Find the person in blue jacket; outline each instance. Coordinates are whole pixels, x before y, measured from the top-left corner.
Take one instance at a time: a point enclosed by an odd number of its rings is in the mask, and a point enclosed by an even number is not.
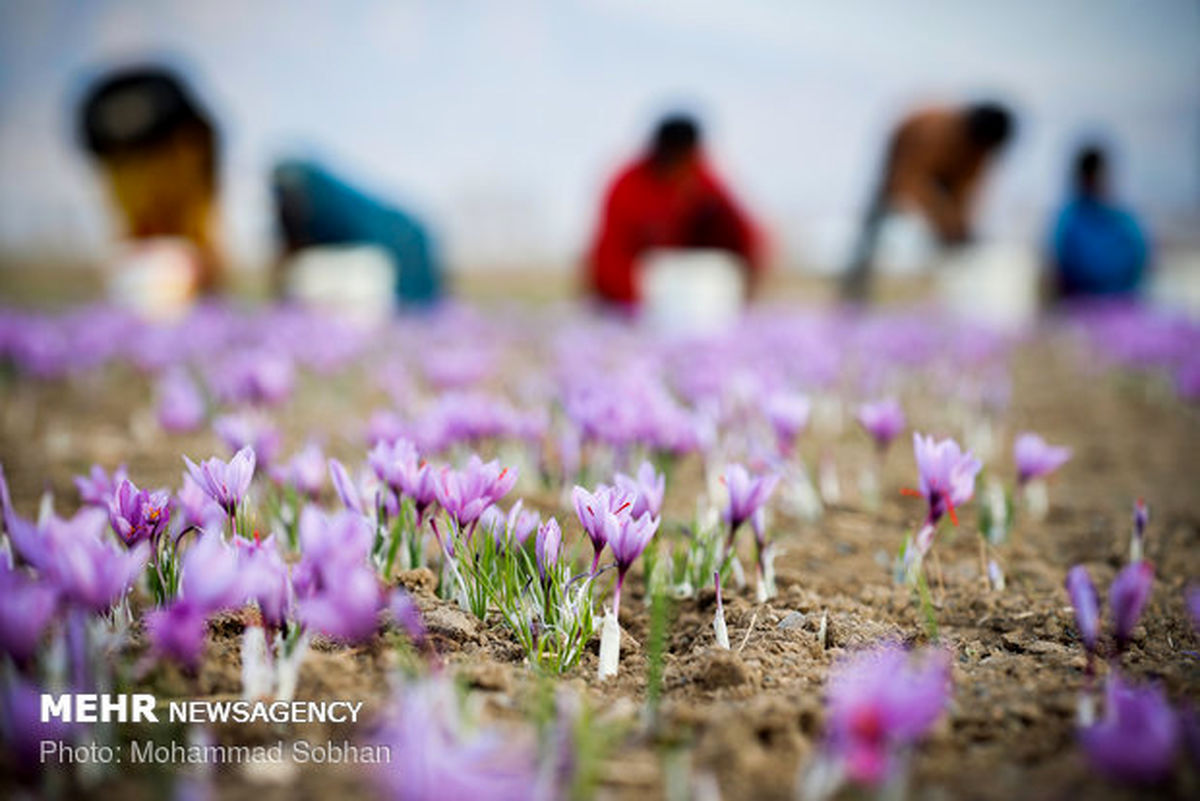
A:
[[[1073,177],[1072,197],[1059,212],[1053,228],[1050,245],[1055,287],[1058,296],[1063,299],[1097,296],[1125,296],[1135,294],[1144,280],[1149,261],[1149,249],[1143,231],[1134,216],[1111,201],[1108,183],[1108,160],[1104,149],[1094,145],[1082,148],[1076,159]]]
[[[438,300],[443,292],[443,271],[431,237],[423,225],[413,216],[364,192],[311,161],[287,160],[276,165],[273,171],[272,184],[285,255],[310,246],[367,244],[378,246],[389,254],[396,270],[395,293],[398,302],[404,306],[427,306]]]

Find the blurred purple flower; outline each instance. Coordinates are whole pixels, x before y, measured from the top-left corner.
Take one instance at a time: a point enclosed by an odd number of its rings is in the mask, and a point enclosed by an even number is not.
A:
[[[476,455],[472,453],[466,466],[460,470],[444,468],[435,483],[435,493],[440,505],[460,529],[475,523],[487,507],[495,503],[512,489],[517,479],[517,472],[509,467],[501,469],[496,461],[485,463]]]
[[[538,565],[539,575],[543,585],[547,584],[551,572],[556,567],[561,553],[562,541],[562,532],[556,518],[550,517],[538,527],[535,543],[535,553]]]
[[[919,473],[919,495],[925,498],[928,504],[927,525],[934,527],[947,512],[957,522],[955,509],[973,498],[976,475],[982,470],[982,463],[969,452],[964,453],[954,440],[946,439],[936,442],[930,437],[913,432],[914,451]]]
[[[1014,463],[1016,464],[1019,484],[1024,484],[1031,480],[1049,475],[1071,459],[1072,452],[1070,448],[1050,446],[1038,434],[1022,433],[1016,438],[1013,448]]]
[[[792,393],[776,393],[768,398],[764,407],[765,414],[774,431],[781,450],[786,454],[791,451],[797,437],[807,427],[811,412],[811,403],[806,396]]]
[[[394,759],[379,766],[376,778],[384,797],[398,801],[516,801],[538,800],[536,762],[532,743],[497,729],[469,729],[463,720],[455,687],[447,678],[437,677],[403,687],[372,738],[373,742],[388,747]]]
[[[581,486],[575,486],[572,491],[572,500],[577,516],[593,546],[594,552],[592,567],[593,574],[597,571],[601,554],[607,542],[608,531],[605,525],[605,512],[610,513],[620,519],[629,517],[636,498],[634,494],[602,484],[593,492],[589,492]]]
[[[636,518],[648,513],[653,517],[660,516],[665,490],[665,476],[658,474],[649,461],[643,461],[639,467],[635,477],[620,473],[615,476],[615,484],[618,489],[635,498],[630,514]]]
[[[19,776],[28,779],[39,775],[45,768],[40,749],[43,741],[70,741],[79,724],[68,724],[53,716],[44,723],[41,717],[41,701],[42,689],[20,678],[14,678],[0,687],[0,732],[3,736],[8,758],[6,762]]]
[[[370,509],[370,502],[364,499],[359,487],[341,462],[333,458],[329,458],[328,465],[331,477],[336,493],[346,509],[362,516],[368,516]]]
[[[235,352],[216,367],[210,379],[215,392],[227,403],[279,404],[291,394],[294,382],[294,368],[291,360],[284,354],[264,349],[246,349]]]
[[[912,745],[926,734],[943,714],[950,698],[950,658],[944,651],[928,651],[917,656],[897,645],[888,644],[855,654],[840,663],[831,674],[827,694],[827,741],[834,758],[841,762],[849,778],[856,783],[877,786],[885,782],[897,767],[897,752]]]
[[[730,543],[739,527],[753,516],[769,499],[779,480],[777,475],[752,476],[742,464],[730,464],[721,477],[730,497],[723,517],[729,526],[729,537]]]
[[[235,538],[234,543],[238,558],[238,569],[242,593],[257,604],[265,626],[278,629],[283,627],[288,613],[290,590],[288,569],[278,549],[274,535],[261,539]]]
[[[68,521],[53,516],[35,531],[34,547],[22,554],[41,571],[42,576],[61,592],[64,599],[70,603],[94,612],[105,612],[125,594],[146,564],[149,549],[144,542],[128,550],[119,548],[103,536],[106,519],[98,510],[83,509]],[[23,543],[13,540],[20,550]]]
[[[126,468],[122,465],[115,470],[111,477],[98,465],[92,465],[89,476],[76,476],[73,481],[78,490],[81,501],[84,505],[97,506],[107,509],[109,503],[121,482],[127,478]]]
[[[415,646],[419,648],[424,645],[427,633],[419,608],[408,593],[397,586],[392,592],[388,604],[388,610],[392,618],[399,626],[403,628]]]
[[[25,576],[21,571],[9,567],[5,559],[0,558],[0,620],[0,652],[9,654],[18,665],[27,665],[33,659],[44,632],[58,606],[58,594],[52,586]]]
[[[171,433],[180,433],[198,430],[204,422],[207,410],[204,398],[195,382],[183,368],[169,370],[157,383],[157,415],[159,423],[164,430]]]
[[[375,572],[367,562],[373,539],[373,532],[363,517],[347,510],[328,515],[309,505],[301,513],[299,532],[302,556],[293,573],[293,585],[297,600],[297,617],[303,624],[333,638],[350,642],[361,641],[377,631],[383,598]]]
[[[261,416],[242,413],[222,416],[214,421],[213,430],[231,452],[235,453],[250,447],[255,453],[257,461],[264,466],[273,463],[281,448],[281,437],[279,432],[269,420]]]
[[[1133,631],[1140,619],[1151,593],[1154,575],[1154,568],[1149,562],[1143,561],[1126,566],[1114,579],[1109,590],[1109,605],[1111,610],[1113,630],[1119,651],[1124,651]]]
[[[169,659],[192,671],[197,671],[202,663],[207,614],[186,599],[177,599],[166,607],[147,611],[144,616],[144,624],[153,654],[161,659]]]
[[[1163,781],[1170,773],[1179,744],[1180,727],[1176,714],[1158,687],[1139,687],[1126,683],[1115,670],[1108,677],[1104,718],[1095,724],[1079,731],[1080,740],[1094,768],[1115,780],[1141,784],[1153,784]]]
[[[1081,638],[1089,654],[1095,653],[1100,623],[1100,614],[1098,594],[1085,567],[1077,564],[1067,573],[1066,586],[1074,612],[1076,622]]]
[[[231,517],[244,498],[253,477],[256,461],[256,453],[251,447],[243,447],[226,463],[215,457],[206,460],[199,466],[185,456],[183,458],[191,478]]]
[[[540,514],[534,511],[528,511],[523,508],[523,501],[518,499],[513,505],[504,519],[502,532],[493,531],[493,535],[496,539],[498,545],[522,547],[540,523]]]
[[[290,461],[271,470],[272,477],[279,483],[290,487],[303,496],[314,501],[320,494],[325,482],[326,461],[320,446],[315,442],[309,442],[304,448],[294,455]]]
[[[126,545],[131,547],[141,542],[150,542],[152,550],[156,548],[160,536],[168,527],[171,515],[170,496],[166,491],[139,490],[130,480],[123,479],[108,504],[109,518],[112,528]]]
[[[906,425],[906,419],[902,408],[896,399],[889,398],[870,403],[864,403],[858,408],[856,419],[862,427],[873,439],[880,450],[886,450],[893,439],[903,431]]]
[[[225,513],[219,504],[185,471],[182,475],[181,489],[175,495],[175,509],[182,514],[182,523],[184,528],[190,527],[205,528],[224,517]]]
[[[409,498],[413,503],[418,515],[418,521],[422,521],[430,505],[436,501],[436,474],[432,466],[421,459],[414,445],[405,439],[397,439],[392,442],[378,442],[368,456],[368,462],[380,480],[389,486],[397,495]]]

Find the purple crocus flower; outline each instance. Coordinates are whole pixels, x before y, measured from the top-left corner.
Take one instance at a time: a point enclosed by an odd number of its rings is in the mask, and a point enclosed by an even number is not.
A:
[[[648,513],[653,517],[660,516],[665,490],[665,476],[658,474],[649,461],[643,461],[639,467],[635,477],[620,473],[615,476],[615,484],[617,488],[635,499],[630,512],[631,516],[638,517]]]
[[[608,535],[604,522],[604,513],[608,512],[620,518],[629,518],[636,496],[629,493],[606,485],[602,485],[593,492],[589,492],[581,486],[575,486],[572,491],[572,499],[577,516],[593,546],[594,552],[592,567],[593,574],[597,571],[601,554],[606,544]]]
[[[127,478],[120,482],[108,505],[110,525],[125,544],[131,547],[143,541],[151,543],[152,550],[156,548],[160,536],[168,527],[171,514],[170,495],[165,491],[140,490]]]
[[[1022,433],[1015,440],[1013,450],[1014,459],[1017,469],[1019,483],[1023,485],[1029,481],[1046,476],[1058,469],[1071,458],[1072,452],[1070,448],[1050,446],[1038,434]]]
[[[611,512],[603,511],[601,515],[607,543],[614,556],[618,573],[614,594],[614,615],[619,617],[620,597],[624,579],[628,570],[646,548],[658,528],[660,521],[647,513],[638,518],[633,518],[632,515],[619,517]]]
[[[906,427],[906,419],[902,408],[896,399],[888,398],[874,402],[862,404],[857,410],[856,419],[862,427],[872,438],[880,451],[886,450],[890,444]]]
[[[498,524],[491,527],[492,535],[497,546],[506,547],[513,545],[521,548],[540,523],[540,516],[537,512],[524,510],[522,500],[517,500],[506,515],[499,517]],[[496,511],[499,516],[498,508],[494,506],[487,511]]]
[[[213,422],[213,430],[231,452],[237,452],[246,448],[253,449],[257,460],[264,465],[272,463],[278,454],[281,446],[281,435],[275,426],[264,416],[242,413],[222,416]]]
[[[148,610],[143,619],[152,651],[158,658],[169,659],[194,672],[199,669],[203,659],[207,614],[190,601],[179,599],[164,608]]]
[[[185,456],[183,458],[190,477],[231,517],[245,496],[253,477],[256,461],[256,454],[252,447],[242,447],[227,464],[214,456],[198,465]]]
[[[1163,781],[1170,773],[1179,744],[1180,726],[1176,715],[1159,687],[1138,687],[1127,683],[1114,671],[1108,676],[1104,719],[1079,731],[1080,740],[1094,768],[1117,781],[1145,784],[1153,784]]]
[[[1066,587],[1074,612],[1076,622],[1081,638],[1090,657],[1095,652],[1099,633],[1100,619],[1099,601],[1097,592],[1084,565],[1075,565],[1067,574]]]
[[[807,427],[811,413],[811,403],[805,395],[778,392],[767,399],[764,410],[767,418],[774,431],[781,450],[786,454],[791,451],[797,437]]]
[[[336,493],[346,509],[366,517],[369,512],[370,503],[363,498],[363,494],[343,464],[335,458],[329,458],[328,465],[331,477]]]
[[[540,578],[543,585],[547,585],[550,574],[557,565],[561,553],[562,541],[562,532],[556,518],[550,517],[539,526],[535,540],[535,552]]]
[[[517,479],[517,472],[509,467],[501,469],[497,461],[485,463],[476,455],[472,454],[466,466],[459,471],[444,467],[435,484],[435,492],[438,502],[460,530],[476,522],[487,507],[495,503],[512,489]]]
[[[405,630],[413,644],[419,648],[424,645],[427,633],[419,608],[410,595],[402,589],[398,587],[392,591],[387,607],[392,619]]]
[[[914,451],[919,473],[919,489],[914,493],[926,499],[928,506],[926,527],[934,528],[943,516],[949,513],[953,521],[957,523],[956,508],[969,501],[974,495],[975,478],[982,468],[982,463],[968,451],[964,453],[953,439],[938,440],[913,432]],[[921,551],[928,550],[927,544]]]
[[[182,369],[173,369],[165,374],[159,381],[157,387],[158,404],[157,413],[159,423],[165,431],[172,433],[180,433],[198,430],[203,424],[207,410],[204,398],[193,379]]]
[[[1119,651],[1124,651],[1145,607],[1151,593],[1154,575],[1154,568],[1149,562],[1143,561],[1126,566],[1114,579],[1109,591],[1109,605],[1111,610],[1113,630]]]
[[[836,667],[831,676],[827,694],[827,742],[832,756],[841,763],[849,779],[861,785],[879,786],[892,776],[898,765],[898,754],[927,734],[944,712],[950,697],[950,659],[944,651],[929,651],[917,657],[898,645],[884,645],[851,656]]]
[[[92,465],[89,476],[75,476],[74,481],[79,493],[81,502],[85,505],[107,508],[109,503],[121,482],[127,478],[127,473],[124,466],[118,467],[110,477],[99,465]]]
[[[103,535],[105,516],[97,510],[83,509],[73,518],[66,520],[53,517],[38,529],[35,548],[22,554],[41,571],[42,576],[57,588],[66,602],[94,612],[105,612],[125,594],[146,564],[149,549],[144,542],[130,549],[119,549]],[[23,543],[13,538],[19,550]]]
[[[58,594],[52,586],[29,578],[19,571],[9,567],[4,559],[0,559],[0,597],[4,598],[0,606],[0,653],[8,653],[18,665],[26,665],[33,659],[44,632],[58,606]]]
[[[753,476],[740,464],[732,464],[727,467],[722,479],[730,497],[723,516],[729,527],[729,539],[730,545],[738,528],[752,517],[769,499],[778,482],[778,475]]]
[[[201,486],[186,471],[182,473],[181,489],[175,495],[174,510],[180,513],[184,527],[207,528],[224,517],[225,512]]]
[[[531,743],[508,732],[495,729],[469,729],[461,717],[457,691],[452,682],[442,676],[407,685],[398,692],[393,706],[372,738],[374,743],[387,746],[395,758],[380,765],[375,777],[383,797],[397,801],[527,801],[537,784],[535,753]]]
[[[279,483],[290,487],[303,496],[314,501],[320,494],[325,482],[326,461],[320,446],[315,442],[309,442],[305,447],[293,456],[291,460],[271,471],[272,477]]]
[[[383,482],[398,496],[407,497],[413,502],[418,518],[418,524],[423,520],[428,509],[436,500],[436,473],[431,465],[421,459],[415,446],[405,438],[393,441],[379,441],[368,456],[368,462],[378,478]]]
[[[367,562],[373,539],[373,532],[362,516],[346,510],[328,515],[309,505],[301,512],[298,532],[303,556],[293,572],[293,584],[297,599],[297,617],[305,625],[335,639],[351,642],[363,641],[376,631],[383,598],[375,572]]]
[[[280,629],[285,625],[290,598],[290,587],[288,569],[278,549],[274,535],[261,539],[235,538],[234,543],[238,557],[238,569],[242,591],[246,597],[256,602],[265,627]]]

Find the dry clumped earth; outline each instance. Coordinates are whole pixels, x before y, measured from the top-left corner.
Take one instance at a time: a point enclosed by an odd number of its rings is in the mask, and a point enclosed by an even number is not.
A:
[[[1198,797],[1197,777],[1188,773],[1151,792],[1118,788],[1095,776],[1074,744],[1073,715],[1085,664],[1062,583],[1068,566],[1086,563],[1103,595],[1127,555],[1132,501],[1142,495],[1152,510],[1147,552],[1157,571],[1154,594],[1123,667],[1138,680],[1160,680],[1173,700],[1200,701],[1200,641],[1183,608],[1183,588],[1200,578],[1199,414],[1151,379],[1092,371],[1071,348],[1029,344],[1015,356],[1013,403],[999,437],[1000,454],[986,470],[1001,477],[1012,476],[1006,448],[1016,430],[1034,430],[1076,452],[1051,484],[1052,511],[1042,524],[1019,520],[1010,543],[998,551],[1009,579],[1005,592],[987,590],[979,574],[974,509],[963,510],[961,527],[938,535],[945,585],[937,613],[944,642],[954,653],[955,698],[950,713],[913,761],[913,797],[935,799]],[[618,734],[600,769],[597,798],[662,798],[668,773],[683,775],[690,788],[718,787],[722,799],[792,799],[798,770],[820,745],[823,688],[831,665],[847,650],[887,638],[919,643],[926,639],[910,591],[891,582],[891,557],[922,511],[897,491],[916,480],[911,452],[904,441],[889,454],[883,481],[886,501],[878,511],[866,511],[853,487],[859,468],[872,454],[864,436],[847,426],[836,445],[844,498],[814,523],[775,515],[779,596],[767,604],[754,604],[752,589],[725,592],[732,651],[716,650],[711,627],[715,601],[711,589],[675,604],[665,660],[661,720],[653,730],[644,725],[649,617],[637,575],[623,605],[621,676],[599,682],[595,641],[578,667],[556,681],[582,695],[601,724]],[[168,438],[155,430],[145,383],[118,368],[97,377],[43,384],[7,379],[0,383],[0,453],[21,511],[31,514],[43,489],[51,488],[64,506],[75,498],[69,479],[93,463],[127,463],[140,486],[178,485],[181,453],[202,456],[222,450],[209,434]],[[412,592],[425,616],[437,657],[470,688],[469,702],[482,718],[503,726],[520,719],[540,684],[515,641],[497,621],[481,622],[435,595],[433,574],[420,569],[393,577]],[[367,709],[380,709],[399,658],[390,633],[358,648],[317,640],[301,670],[298,699],[365,699]],[[220,797],[261,801],[357,795],[369,786],[362,767],[329,766],[264,770],[225,765],[214,777]],[[196,677],[159,665],[140,680],[161,696],[234,698],[240,693],[239,639],[250,611],[214,618],[204,667]],[[287,432],[285,454],[303,443],[309,429],[331,430],[331,421],[375,408],[366,381],[354,376],[334,382],[304,379],[280,421]],[[152,771],[120,774],[86,790],[89,797],[158,798],[170,788],[171,776]],[[253,743],[300,737],[340,739],[353,733],[317,726],[215,728],[217,742]],[[682,519],[703,487],[699,463],[684,462],[670,479],[665,517]],[[942,409],[905,398],[913,427],[948,434]],[[582,538],[578,526],[554,496],[523,493],[533,505],[566,523],[568,542]],[[361,460],[361,440],[327,441],[333,455]],[[135,626],[129,649],[135,662],[145,643]],[[811,465],[821,450],[805,442],[800,450]]]

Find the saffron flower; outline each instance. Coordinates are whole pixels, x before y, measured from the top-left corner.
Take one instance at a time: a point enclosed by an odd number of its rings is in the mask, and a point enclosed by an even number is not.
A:
[[[68,521],[53,516],[35,531],[36,546],[22,553],[61,594],[68,603],[93,612],[107,612],[129,589],[146,564],[149,549],[144,541],[129,549],[119,549],[103,535],[105,517],[96,510],[84,509]],[[14,537],[14,542],[20,551],[23,543]]]
[[[1114,670],[1109,676],[1106,687],[1104,717],[1099,722],[1080,730],[1079,737],[1093,767],[1114,780],[1140,784],[1156,784],[1169,776],[1179,746],[1180,726],[1176,714],[1159,687],[1138,687],[1128,683]]]
[[[873,439],[879,451],[885,451],[891,443],[904,429],[907,422],[902,408],[896,399],[888,398],[874,402],[862,404],[857,410],[856,420]]]
[[[861,785],[880,786],[900,770],[902,753],[925,736],[943,714],[950,698],[950,658],[944,651],[929,651],[915,656],[900,646],[888,644],[855,654],[836,667],[830,679],[826,705],[827,717],[826,732],[828,753],[839,763],[850,780]]]
[[[470,728],[463,719],[455,686],[445,677],[434,677],[403,687],[372,738],[374,743],[387,746],[394,758],[380,765],[375,776],[384,797],[396,801],[522,801],[537,796],[532,792],[538,783],[533,744],[502,730]]]
[[[176,600],[166,607],[147,611],[143,620],[152,651],[158,658],[169,659],[194,672],[200,668],[204,652],[204,640],[207,616],[198,606],[184,600]]]
[[[619,613],[621,591],[627,571],[643,552],[656,532],[660,521],[647,513],[637,518],[630,516],[620,517],[607,510],[602,513],[607,543],[614,556],[618,572],[618,576],[614,592],[614,616]]]
[[[524,510],[522,500],[517,500],[511,508],[507,515],[502,515],[497,507],[491,506],[486,514],[496,512],[496,519],[489,527],[496,545],[501,548],[507,548],[513,546],[522,547],[540,523],[540,515],[536,512]]]
[[[314,501],[320,494],[325,482],[326,461],[320,446],[314,442],[309,442],[305,447],[293,456],[291,460],[272,471],[272,477],[279,483],[289,486],[301,495]]]
[[[1050,446],[1038,434],[1022,433],[1015,439],[1013,453],[1018,475],[1019,484],[1024,485],[1032,480],[1044,477],[1054,472],[1071,458],[1072,452],[1070,448]]]
[[[170,496],[166,491],[139,490],[130,480],[123,479],[108,503],[109,519],[113,529],[125,544],[131,547],[143,541],[149,542],[155,549],[162,533],[167,530],[171,515]]]
[[[722,479],[729,496],[724,514],[724,518],[729,527],[728,534],[730,546],[739,527],[753,516],[768,501],[778,482],[778,476],[771,474],[763,476],[753,476],[740,464],[732,464],[727,467]]]
[[[292,579],[297,601],[297,617],[305,625],[335,639],[357,643],[371,636],[377,629],[384,599],[375,572],[367,562],[373,540],[373,532],[363,517],[348,510],[327,515],[315,507],[309,506],[302,511],[299,523],[299,534],[302,556],[293,573]]]
[[[1096,649],[1100,624],[1100,611],[1098,594],[1085,567],[1077,564],[1067,573],[1066,586],[1074,612],[1077,627],[1082,641],[1089,656],[1089,662]]]
[[[955,509],[969,501],[973,496],[976,476],[982,468],[982,463],[968,451],[964,453],[956,441],[950,439],[938,440],[913,432],[914,451],[919,473],[919,495],[925,498],[928,504],[927,525],[934,527],[947,512],[957,522]]]
[[[767,419],[774,431],[780,450],[785,454],[789,453],[793,447],[796,439],[808,425],[811,414],[811,403],[806,396],[792,393],[778,393],[772,395],[767,399],[764,409]]]
[[[539,526],[535,540],[535,553],[541,582],[544,586],[548,584],[551,575],[556,566],[560,557],[562,545],[562,532],[556,518],[550,517]]]
[[[665,490],[665,476],[656,472],[650,461],[643,461],[634,477],[619,472],[615,477],[615,486],[627,495],[635,498],[630,513],[633,517],[639,517],[648,512],[652,517],[660,516]]]
[[[407,497],[413,502],[418,518],[418,524],[422,521],[428,509],[436,500],[436,474],[431,465],[421,460],[415,447],[410,441],[398,439],[391,442],[379,441],[368,455],[368,462],[377,477],[399,497]]]
[[[85,505],[106,508],[121,482],[128,477],[124,466],[117,467],[110,476],[98,465],[92,465],[89,476],[78,476],[74,477],[74,483],[79,493],[81,502]]]
[[[183,368],[178,368],[167,372],[157,383],[157,415],[160,426],[166,431],[172,433],[180,433],[194,431],[200,428],[206,416],[206,403],[196,384]]]
[[[1127,646],[1133,630],[1139,621],[1151,593],[1154,575],[1153,566],[1148,562],[1143,561],[1126,566],[1117,576],[1109,588],[1109,605],[1111,610],[1113,631],[1117,644],[1118,650],[1123,652]]]
[[[228,463],[214,457],[209,459],[198,465],[185,456],[183,458],[189,474],[199,487],[231,517],[245,496],[253,477],[256,461],[256,454],[253,448],[247,446],[238,451]]]
[[[18,665],[26,665],[33,659],[44,632],[58,606],[58,594],[52,586],[29,578],[19,571],[9,567],[4,559],[0,559],[0,597],[4,598],[0,606],[0,653],[8,653]]]
[[[629,517],[636,498],[634,494],[602,484],[592,493],[577,485],[572,489],[572,500],[577,515],[594,549],[593,561],[591,570],[594,574],[598,569],[601,554],[607,543],[608,531],[605,525],[606,513],[614,515],[619,520]]]
[[[204,529],[224,517],[224,511],[200,485],[185,470],[182,474],[181,488],[176,494],[173,510],[179,513],[184,529],[191,527]]]
[[[501,469],[497,461],[485,463],[473,453],[462,470],[444,468],[434,486],[436,496],[439,504],[455,523],[460,530],[475,523],[487,508],[495,503],[512,489],[517,479],[517,472],[509,467]]]
[[[236,536],[234,543],[238,557],[238,570],[241,583],[241,590],[247,598],[257,603],[264,625],[276,629],[282,629],[285,624],[290,602],[290,584],[288,570],[278,549],[274,535],[254,540]]]

